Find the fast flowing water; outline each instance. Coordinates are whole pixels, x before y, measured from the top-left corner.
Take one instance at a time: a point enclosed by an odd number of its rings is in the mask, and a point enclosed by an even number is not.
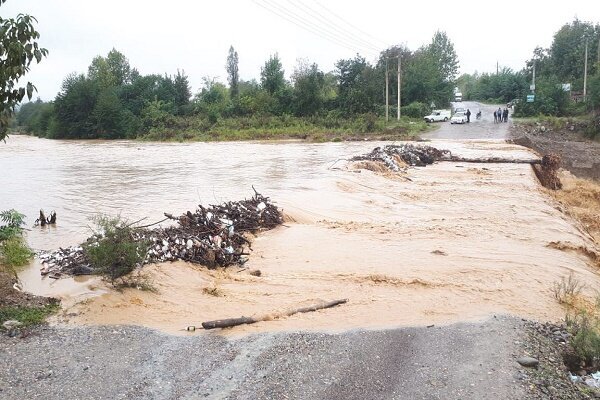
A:
[[[16,209],[26,214],[31,226],[40,208],[59,214],[56,228],[30,228],[28,240],[35,249],[49,249],[80,243],[89,235],[89,218],[99,212],[151,223],[162,218],[163,212],[178,214],[194,209],[198,203],[211,204],[252,196],[252,186],[272,199],[297,222],[258,236],[248,266],[264,272],[260,279],[237,271],[214,272],[179,262],[147,267],[160,294],[129,290],[121,294],[108,290],[97,280],[78,283],[71,279],[55,282],[40,278],[36,262],[20,275],[27,291],[58,295],[64,299],[63,323],[134,323],[175,331],[190,323],[210,319],[266,313],[323,299],[349,297],[350,303],[331,311],[273,321],[244,329],[339,329],[437,323],[484,317],[499,312],[538,318],[559,318],[563,312],[552,298],[552,283],[572,270],[590,283],[598,280],[583,256],[547,247],[551,241],[586,246],[587,239],[541,190],[528,165],[439,163],[425,168],[410,169],[406,175],[392,177],[329,167],[344,165],[342,160],[374,148],[374,142],[313,144],[301,143],[144,143],[125,141],[52,141],[13,135],[0,149],[0,209]],[[498,141],[433,142],[462,156],[485,157],[494,156],[531,158],[527,150]],[[222,298],[201,291],[207,287],[217,288]],[[90,301],[80,302],[83,294],[96,296]]]

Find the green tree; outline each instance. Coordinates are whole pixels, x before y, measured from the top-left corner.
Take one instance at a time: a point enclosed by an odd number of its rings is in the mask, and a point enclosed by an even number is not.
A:
[[[20,86],[18,82],[30,69],[30,65],[35,60],[38,64],[48,53],[46,49],[39,47],[37,40],[40,36],[34,25],[37,21],[32,15],[20,14],[15,18],[7,19],[0,17],[0,141],[6,138],[8,125],[17,104],[25,98],[31,99],[35,87],[31,82],[27,82],[24,86]],[[0,6],[7,0],[0,0]]]
[[[185,73],[185,71],[181,71],[177,70],[177,74],[173,80],[174,94],[174,103],[177,109],[177,113],[181,115],[187,113],[186,108],[190,103],[190,99],[192,95],[188,77]]]
[[[436,63],[441,77],[445,82],[453,82],[455,79],[458,72],[459,63],[457,54],[455,52],[453,44],[450,40],[445,32],[437,31],[434,35],[430,44],[427,49]]]
[[[114,88],[109,88],[100,92],[93,110],[90,121],[93,125],[93,129],[98,138],[109,139],[114,139],[126,136],[125,135],[123,108]]]
[[[238,53],[234,50],[233,46],[230,46],[229,53],[227,59],[226,68],[228,76],[228,80],[230,91],[230,95],[232,99],[238,98],[239,93],[239,73],[238,66],[239,62],[238,57]]]
[[[270,56],[269,60],[266,61],[265,64],[261,70],[261,84],[264,89],[271,95],[283,89],[286,83],[284,76],[284,71],[280,60],[277,53],[274,55]]]
[[[336,63],[336,73],[338,81],[338,107],[344,114],[357,114],[377,111],[377,104],[383,103],[381,87],[378,83],[378,71],[362,57],[358,54],[354,59],[340,60]]]
[[[600,37],[600,25],[595,25],[575,19],[572,23],[568,23],[562,26],[560,30],[556,33],[549,51],[552,68],[552,74],[564,83],[573,82],[578,90],[582,89],[583,83],[584,63],[585,45],[587,40],[589,45],[588,50],[588,57],[592,60],[597,60],[597,44]],[[588,63],[588,74],[594,74],[596,68],[594,63]]]
[[[49,133],[49,137],[56,138],[96,138],[95,125],[92,117],[100,90],[98,82],[87,78],[83,75],[71,74],[64,79],[61,90],[56,97],[54,104],[56,124],[54,125]]]
[[[317,64],[308,65],[307,61],[299,61],[292,78],[294,86],[292,106],[296,115],[303,116],[313,115],[317,113],[323,108],[324,98],[324,87],[325,81],[323,72],[319,70]]]

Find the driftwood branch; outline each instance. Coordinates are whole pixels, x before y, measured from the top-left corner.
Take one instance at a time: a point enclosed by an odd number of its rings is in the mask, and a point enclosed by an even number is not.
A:
[[[252,324],[257,322],[269,320],[275,318],[285,317],[300,313],[306,313],[336,306],[342,304],[347,303],[349,299],[341,299],[337,300],[318,303],[310,306],[290,309],[281,313],[271,314],[267,314],[256,317],[243,317],[218,320],[203,322],[201,326],[205,329],[225,328],[232,327],[244,324]]]

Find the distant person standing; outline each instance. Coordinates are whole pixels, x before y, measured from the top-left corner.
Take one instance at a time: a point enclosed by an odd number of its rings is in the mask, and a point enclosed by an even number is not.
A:
[[[497,113],[496,109],[493,113],[494,119],[494,123],[497,123]]]
[[[470,123],[470,119],[471,113],[469,109],[467,109],[466,113],[467,119],[467,123]]]
[[[508,118],[508,110],[506,107],[503,112],[503,122],[507,122]]]
[[[497,116],[499,124],[501,121],[502,123],[503,112],[501,108],[499,107],[497,111]]]

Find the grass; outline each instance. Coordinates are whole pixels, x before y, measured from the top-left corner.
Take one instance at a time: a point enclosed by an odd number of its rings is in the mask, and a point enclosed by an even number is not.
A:
[[[159,141],[238,141],[261,140],[304,140],[312,142],[336,142],[369,138],[378,139],[382,138],[394,140],[414,137],[420,133],[426,132],[433,128],[420,119],[402,118],[400,122],[394,121],[386,124],[384,120],[371,114],[352,118],[316,117],[304,118],[289,116],[274,117],[270,116],[225,118],[219,119],[215,124],[208,124],[203,120],[193,117],[179,117],[173,126],[160,128],[153,128],[146,134],[139,136],[140,140]]]
[[[51,304],[44,306],[10,306],[0,307],[0,325],[9,320],[16,320],[22,323],[22,327],[29,327],[43,323],[48,316],[58,311],[60,307],[59,304]]]
[[[225,294],[223,290],[216,284],[212,286],[203,287],[202,291],[203,293],[211,296],[218,297],[225,297]]]
[[[554,297],[559,303],[563,305],[574,306],[577,298],[581,292],[584,287],[584,285],[576,278],[572,272],[566,278],[562,277],[560,281],[554,283],[553,289]]]

